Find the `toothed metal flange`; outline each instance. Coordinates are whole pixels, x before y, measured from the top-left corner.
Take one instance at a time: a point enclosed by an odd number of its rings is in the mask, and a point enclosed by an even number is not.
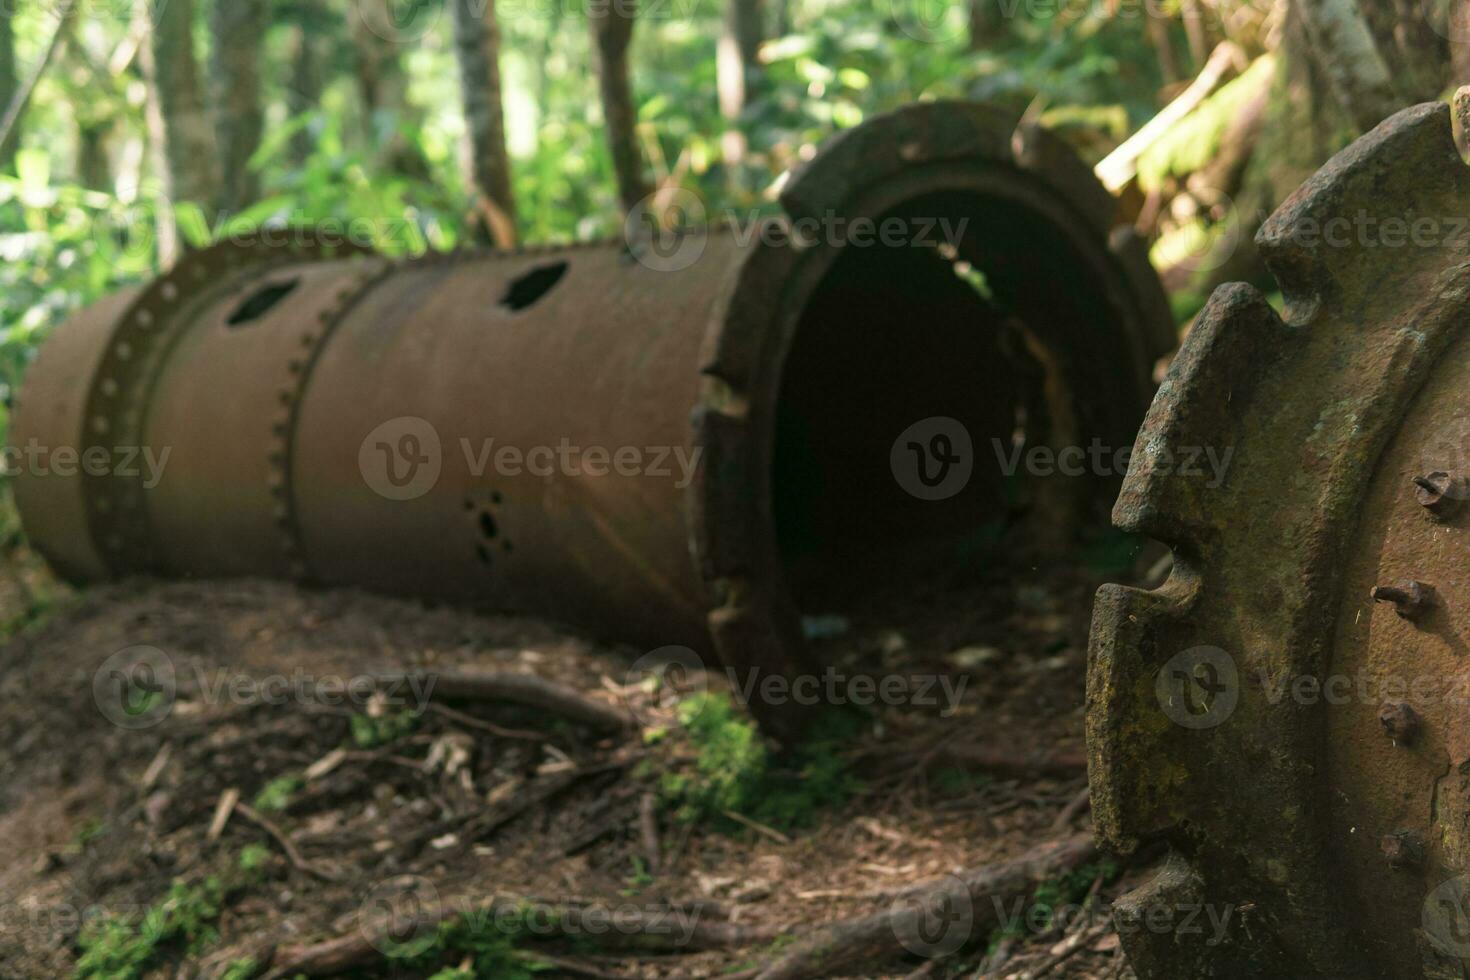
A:
[[[1093,804],[1100,836],[1120,852],[1164,841],[1172,855],[1162,872],[1122,901],[1117,916],[1126,951],[1141,980],[1461,977],[1470,952],[1470,740],[1470,650],[1461,613],[1470,601],[1470,527],[1449,508],[1427,513],[1416,476],[1462,473],[1470,450],[1470,242],[1463,231],[1470,208],[1470,175],[1452,140],[1448,106],[1430,103],[1401,112],[1336,156],[1271,217],[1256,240],[1285,297],[1282,316],[1249,286],[1225,285],[1211,297],[1158,393],[1136,442],[1135,463],[1114,511],[1115,523],[1171,545],[1175,571],[1156,592],[1106,585],[1097,596],[1090,651],[1087,721]],[[1222,481],[1194,475],[1179,462],[1209,451],[1230,461]],[[1413,718],[1412,738],[1384,738],[1386,724]]]

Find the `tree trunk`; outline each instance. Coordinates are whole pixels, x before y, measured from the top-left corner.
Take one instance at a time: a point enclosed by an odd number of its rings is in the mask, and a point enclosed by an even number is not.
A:
[[[988,49],[998,38],[1002,31],[1003,25],[999,0],[970,0],[968,10],[968,45],[971,52],[980,52]]]
[[[512,187],[510,159],[506,143],[499,58],[500,42],[493,0],[452,0],[456,52],[461,78],[461,94],[466,125],[468,157],[467,176],[477,200],[476,212],[481,216],[482,230],[496,246],[509,247],[516,242],[516,210]]]
[[[18,147],[22,120],[39,81],[66,43],[75,23],[79,6],[79,0],[63,0],[59,8],[59,19],[51,38],[39,61],[23,84],[18,86],[3,108],[3,117],[0,121],[0,160],[11,161]]]
[[[1181,77],[1173,48],[1167,20],[1152,11],[1145,14],[1146,28],[1151,43],[1155,47],[1162,75],[1166,84],[1171,85],[1179,81]]]
[[[324,88],[324,79],[320,45],[316,31],[319,0],[303,0],[302,21],[295,29],[292,41],[292,67],[291,80],[286,96],[288,113],[294,118],[320,109]],[[297,167],[302,166],[315,150],[316,141],[310,126],[302,126],[293,132],[290,142],[290,158]]]
[[[425,178],[430,174],[428,165],[416,148],[409,145],[402,132],[405,123],[412,123],[410,106],[407,96],[407,79],[398,54],[410,38],[411,31],[400,38],[383,36],[393,33],[382,26],[395,23],[392,5],[396,0],[353,0],[359,12],[352,19],[352,37],[357,56],[358,85],[364,112],[364,128],[368,145],[376,148],[379,161],[393,171],[418,178]]]
[[[631,87],[628,58],[636,14],[636,0],[605,0],[588,9],[596,58],[605,128],[621,204],[625,211],[631,211],[649,192],[636,133],[636,109]]]
[[[137,53],[139,68],[144,80],[144,119],[147,142],[148,166],[163,186],[164,192],[160,197],[159,212],[154,216],[156,255],[160,268],[167,270],[177,261],[180,249],[179,237],[169,202],[170,172],[167,150],[167,135],[159,89],[159,82],[150,22],[153,0],[136,0],[134,13],[135,23],[146,25],[145,35]]]
[[[148,3],[153,17],[153,55],[164,133],[164,142],[168,165],[168,196],[175,202],[187,201],[208,208],[219,199],[215,140],[206,114],[198,60],[195,55],[193,38],[194,0],[168,0]]]
[[[269,23],[269,0],[216,0],[213,8],[212,23],[214,43],[213,71],[216,88],[216,127],[221,163],[221,190],[219,202],[224,211],[237,212],[259,197],[259,179],[247,164],[260,145],[264,126],[259,65],[263,54],[264,36]]]
[[[717,92],[720,111],[727,125],[723,146],[723,156],[728,165],[738,164],[744,157],[747,140],[740,127],[740,118],[762,76],[762,70],[758,57],[760,45],[764,39],[763,0],[726,0],[724,27],[716,51]]]
[[[0,16],[0,112],[4,112],[11,104],[18,90],[18,77],[16,68],[13,26],[13,15]],[[14,154],[13,146],[0,153],[0,171],[10,171]]]
[[[1359,130],[1365,132],[1401,107],[1388,66],[1365,19],[1355,0],[1296,0],[1311,57],[1328,81],[1332,93]]]
[[[85,188],[114,194],[115,190],[107,148],[107,139],[112,129],[112,120],[78,122],[78,159],[77,166],[79,182]]]

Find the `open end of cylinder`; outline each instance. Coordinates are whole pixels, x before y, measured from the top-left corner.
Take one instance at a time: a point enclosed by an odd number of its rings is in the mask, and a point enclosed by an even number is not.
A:
[[[1089,446],[1131,445],[1129,422],[1138,405],[1124,325],[1097,269],[1097,256],[1084,255],[1062,226],[1014,199],[946,191],[915,198],[875,219],[910,235],[900,243],[845,244],[802,306],[779,384],[771,476],[772,514],[777,549],[792,596],[805,611],[856,606],[874,586],[939,578],[988,566],[998,549],[1063,548],[1081,519],[1107,514],[1104,487],[1122,477],[1087,462]]]

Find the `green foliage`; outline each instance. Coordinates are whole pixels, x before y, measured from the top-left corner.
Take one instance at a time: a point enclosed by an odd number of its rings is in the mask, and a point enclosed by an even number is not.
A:
[[[1200,169],[1218,154],[1222,140],[1230,124],[1275,72],[1275,60],[1270,56],[1261,56],[1241,75],[1223,86],[1146,150],[1139,158],[1137,170],[1140,188],[1146,192],[1161,190],[1167,180],[1183,178]]]
[[[303,780],[300,774],[290,773],[273,779],[260,789],[252,803],[253,808],[262,812],[280,812],[286,809],[295,793],[303,786]]]
[[[214,926],[227,902],[236,894],[260,883],[271,852],[261,844],[246,845],[231,868],[195,883],[176,880],[162,900],[148,908],[141,917],[107,916],[87,921],[77,939],[79,951],[73,976],[103,980],[132,980],[146,975],[167,956],[179,952],[194,957],[219,938]],[[244,978],[254,975],[254,965],[247,960],[237,960],[228,967],[225,978]]]
[[[523,918],[516,919],[487,908],[442,922],[435,932],[397,947],[388,954],[390,959],[399,965],[415,971],[429,971],[447,960],[457,960],[466,965],[446,966],[433,973],[431,980],[534,980],[535,973],[546,968],[517,948],[531,937]]]
[[[191,954],[217,939],[213,924],[220,914],[226,891],[219,878],[211,876],[199,884],[174,883],[164,900],[150,907],[136,923],[125,918],[107,917],[89,922],[77,939],[81,951],[74,972],[77,978],[102,978],[106,980],[127,980],[143,976],[149,966],[171,946],[181,946]]]
[[[1085,863],[1065,874],[1041,882],[1034,891],[1025,913],[1017,918],[1002,935],[1020,936],[1027,923],[1044,930],[1049,928],[1058,911],[1069,906],[1076,906],[1083,902],[1095,881],[1101,876],[1105,884],[1115,881],[1121,872],[1119,865],[1111,859],[1105,858],[1095,862]]]
[[[270,859],[271,851],[267,846],[257,843],[252,843],[243,848],[238,858],[237,865],[241,872],[252,879],[256,878],[264,868]]]
[[[862,720],[850,712],[828,711],[816,720],[803,742],[784,756],[773,755],[760,736],[752,718],[736,709],[727,695],[703,692],[686,700],[679,707],[685,737],[693,751],[693,772],[678,771],[665,773],[659,788],[665,805],[673,808],[677,818],[686,822],[708,822],[721,829],[732,829],[727,810],[782,830],[810,826],[820,809],[845,801],[859,785],[839,750],[856,732]]]
[[[351,716],[350,727],[352,740],[359,748],[370,749],[392,743],[412,733],[419,723],[420,715],[412,710],[407,709],[394,713],[389,713],[378,716],[358,713]]]

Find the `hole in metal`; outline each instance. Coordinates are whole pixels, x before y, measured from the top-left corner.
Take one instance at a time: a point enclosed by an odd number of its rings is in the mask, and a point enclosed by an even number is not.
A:
[[[511,311],[524,310],[544,297],[564,276],[568,268],[568,264],[564,260],[535,267],[512,281],[501,301],[501,306]]]
[[[288,295],[296,289],[299,284],[299,277],[282,282],[269,284],[259,289],[241,303],[228,318],[226,322],[229,327],[236,327],[245,325],[262,317]]]

